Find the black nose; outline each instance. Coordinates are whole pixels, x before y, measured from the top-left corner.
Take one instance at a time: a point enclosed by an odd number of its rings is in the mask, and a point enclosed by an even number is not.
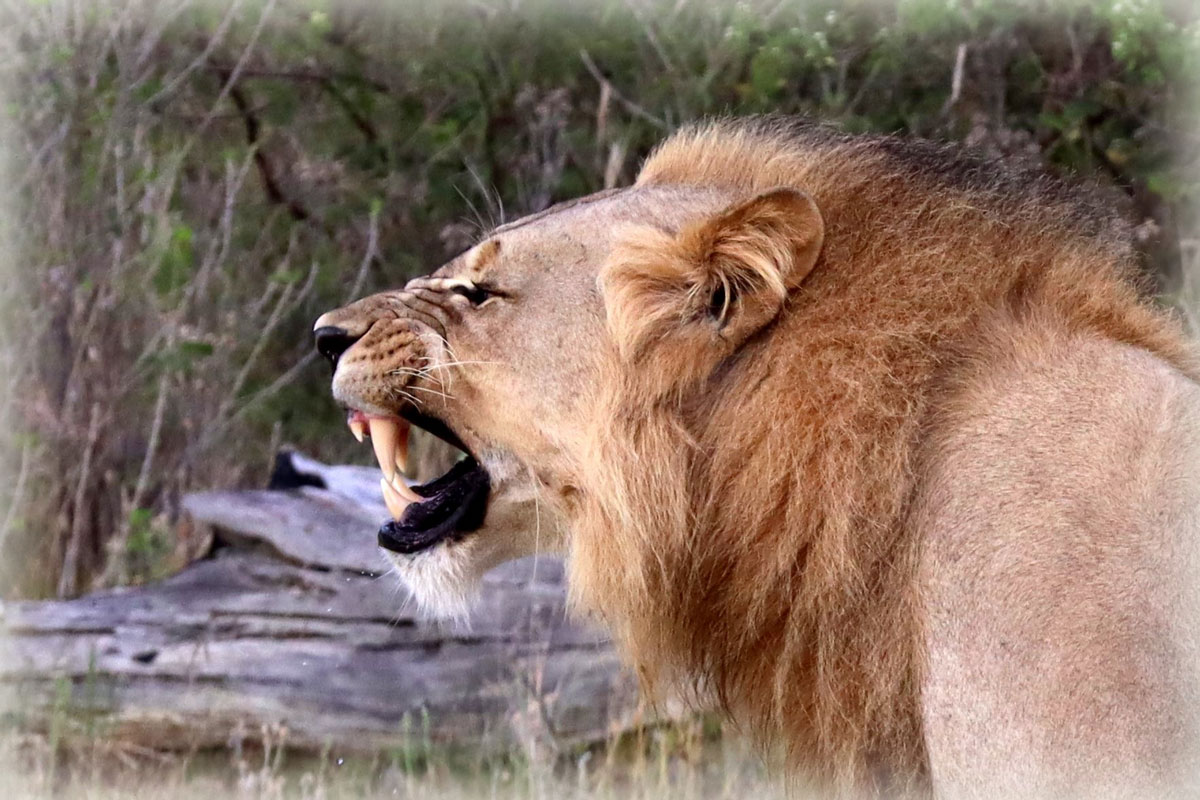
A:
[[[329,360],[332,365],[336,365],[338,358],[346,350],[360,337],[351,334],[343,328],[332,326],[324,326],[314,330],[315,346],[319,353]]]

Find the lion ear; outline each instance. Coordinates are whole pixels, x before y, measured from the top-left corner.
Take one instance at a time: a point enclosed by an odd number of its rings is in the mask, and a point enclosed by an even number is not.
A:
[[[730,207],[704,222],[680,232],[678,239],[683,251],[690,253],[694,267],[687,289],[688,316],[713,326],[722,338],[736,346],[777,317],[789,291],[799,286],[814,267],[824,239],[823,219],[813,199],[802,191],[780,187]]]
[[[813,198],[796,189],[778,188],[733,205],[674,234],[646,225],[631,229],[619,241],[599,278],[610,328],[625,360],[640,359],[647,348],[661,343],[675,358],[693,350],[701,362],[732,351],[779,315],[789,291],[799,286],[815,265],[823,242],[825,225]]]

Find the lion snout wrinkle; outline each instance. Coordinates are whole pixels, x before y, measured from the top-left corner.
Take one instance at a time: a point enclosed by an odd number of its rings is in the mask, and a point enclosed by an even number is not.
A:
[[[387,292],[369,297],[323,315],[318,320],[319,330],[334,329],[345,331],[346,343],[337,357],[333,383],[333,395],[345,405],[371,413],[392,414],[403,404],[422,405],[423,394],[409,390],[419,377],[427,373],[439,350],[438,343],[444,340],[440,325],[427,314],[412,313],[399,292]]]

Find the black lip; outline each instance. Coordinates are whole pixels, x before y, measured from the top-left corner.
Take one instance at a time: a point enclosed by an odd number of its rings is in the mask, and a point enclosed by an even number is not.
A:
[[[414,425],[421,428],[449,444],[470,455],[470,451],[449,426],[439,419],[423,414],[410,405],[399,411],[399,416]]]
[[[456,540],[481,526],[485,517],[490,489],[490,479],[486,470],[470,456],[458,462],[444,475],[426,484],[413,488],[418,493],[428,499],[408,506],[401,519],[386,522],[378,531],[378,543],[383,549],[402,554],[413,554],[429,548],[443,541]]]

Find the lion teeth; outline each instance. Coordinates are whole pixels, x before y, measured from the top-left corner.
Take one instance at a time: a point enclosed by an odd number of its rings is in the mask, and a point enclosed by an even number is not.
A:
[[[418,503],[422,502],[426,499],[414,491],[405,481],[402,477],[398,477],[389,484],[400,496],[411,502]]]
[[[395,504],[402,504],[401,510],[410,504],[423,502],[426,498],[419,495],[406,483],[401,479],[391,482],[387,481],[386,478],[381,478],[381,487],[385,502],[389,506],[389,510],[395,510],[391,507]]]
[[[400,423],[396,447],[394,451],[394,462],[398,470],[402,473],[406,473],[408,460],[410,426],[406,423]]]
[[[386,479],[381,478],[380,483],[381,490],[385,504],[393,519],[399,521],[410,502],[400,495]]]
[[[393,418],[371,417],[369,421],[370,435],[375,455],[385,479],[391,484],[394,480],[396,469],[396,455],[399,438],[399,421]]]
[[[397,520],[409,504],[421,502],[425,499],[410,488],[402,476],[396,471],[404,472],[408,459],[410,425],[406,421],[393,417],[366,417],[366,423],[374,452],[383,476],[381,482],[384,500]],[[350,420],[351,431],[360,439],[364,424],[360,418]]]
[[[366,425],[362,419],[355,418],[350,420],[348,423],[351,433],[359,443],[363,443],[366,430]]]

